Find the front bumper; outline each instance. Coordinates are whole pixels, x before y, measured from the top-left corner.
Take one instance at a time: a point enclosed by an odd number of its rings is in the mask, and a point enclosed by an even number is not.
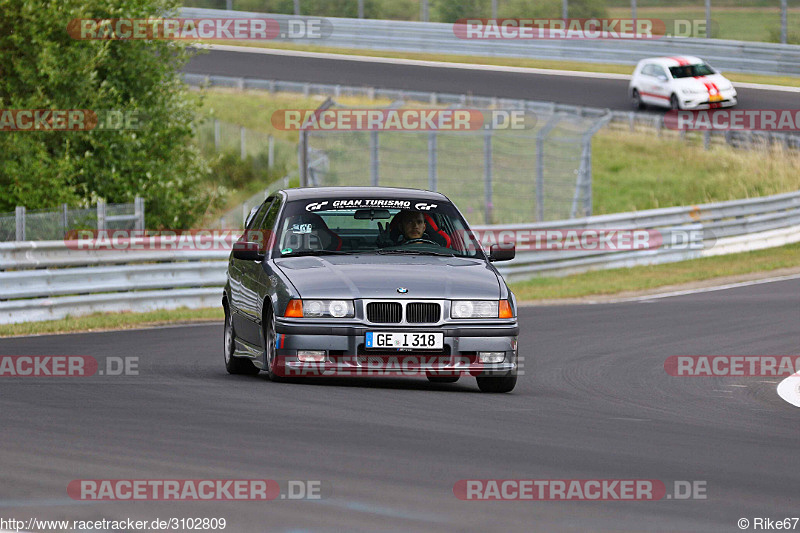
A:
[[[520,327],[515,323],[485,325],[481,324],[465,324],[430,327],[397,327],[354,325],[300,324],[279,319],[276,322],[277,373],[286,376],[304,377],[407,376],[443,375],[502,376],[519,370],[517,339]],[[383,349],[365,350],[365,337],[366,331],[387,331],[425,333],[441,332],[444,336],[444,349],[439,351],[423,351]],[[301,362],[298,358],[298,351],[325,351],[324,362]],[[502,363],[483,363],[479,361],[478,352],[503,352],[505,356]]]
[[[727,91],[721,91],[717,97],[712,97],[707,94],[680,95],[682,109],[689,110],[700,110],[730,107],[737,105],[738,101],[736,91],[732,89]]]

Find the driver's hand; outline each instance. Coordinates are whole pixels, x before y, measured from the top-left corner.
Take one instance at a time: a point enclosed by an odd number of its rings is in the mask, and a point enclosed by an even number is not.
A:
[[[387,222],[385,226],[378,221],[378,229],[379,233],[377,238],[376,243],[379,247],[384,247],[391,246],[395,244],[391,238],[390,234],[389,223]]]

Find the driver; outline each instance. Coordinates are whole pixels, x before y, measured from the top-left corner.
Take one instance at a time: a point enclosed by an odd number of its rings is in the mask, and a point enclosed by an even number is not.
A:
[[[399,225],[401,233],[406,241],[425,238],[426,223],[422,212],[418,211],[402,211],[400,214]]]
[[[390,237],[393,242],[408,242],[422,240],[444,247],[448,247],[449,245],[445,238],[436,231],[429,230],[425,215],[421,211],[403,210],[396,214],[390,226],[392,228]]]

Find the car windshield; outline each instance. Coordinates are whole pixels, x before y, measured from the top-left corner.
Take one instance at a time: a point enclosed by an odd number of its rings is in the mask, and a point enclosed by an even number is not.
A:
[[[277,226],[274,249],[276,257],[352,254],[356,253],[448,256],[485,258],[480,246],[473,237],[466,223],[452,204],[438,200],[420,199],[358,198],[330,198],[289,201]]]
[[[673,78],[682,78],[702,76],[715,74],[715,72],[707,63],[702,63],[698,64],[670,67],[669,69]]]

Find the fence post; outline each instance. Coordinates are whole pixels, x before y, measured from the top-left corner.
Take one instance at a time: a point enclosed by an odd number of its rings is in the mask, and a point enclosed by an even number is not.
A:
[[[219,153],[220,147],[220,123],[218,119],[214,119],[214,141],[215,151]]]
[[[275,146],[274,145],[274,139],[272,135],[268,135],[268,169],[272,169],[274,165],[274,155],[275,157],[274,150]]]
[[[705,0],[705,5],[706,27],[706,38],[713,38],[712,32],[711,23],[711,0]]]
[[[378,131],[370,131],[370,170],[371,186],[379,186],[379,146]]]
[[[308,187],[307,161],[308,131],[302,128],[299,135],[298,150],[298,164],[300,187]]]
[[[703,142],[704,150],[709,150],[710,144],[711,134],[710,130],[705,130],[703,134]]]
[[[243,162],[246,158],[246,137],[245,128],[242,126],[240,126],[240,158]]]
[[[24,241],[26,236],[26,228],[25,224],[26,212],[26,208],[23,206],[16,206],[15,213],[16,230],[16,234],[15,241]]]
[[[62,203],[62,224],[65,238],[66,238],[68,229],[68,206],[66,203]]]
[[[134,200],[134,213],[136,218],[135,223],[135,230],[143,231],[145,228],[145,202],[143,198],[136,196]]]
[[[786,45],[788,36],[787,25],[787,0],[781,0],[781,43]]]
[[[493,196],[492,175],[492,132],[486,129],[484,136],[484,198],[485,224],[492,224],[492,200]]]
[[[428,186],[430,191],[437,191],[438,184],[437,167],[438,166],[437,153],[438,146],[437,139],[437,135],[435,131],[431,131],[428,136]]]
[[[98,199],[97,206],[97,231],[106,230],[106,208],[105,203],[103,199]]]

